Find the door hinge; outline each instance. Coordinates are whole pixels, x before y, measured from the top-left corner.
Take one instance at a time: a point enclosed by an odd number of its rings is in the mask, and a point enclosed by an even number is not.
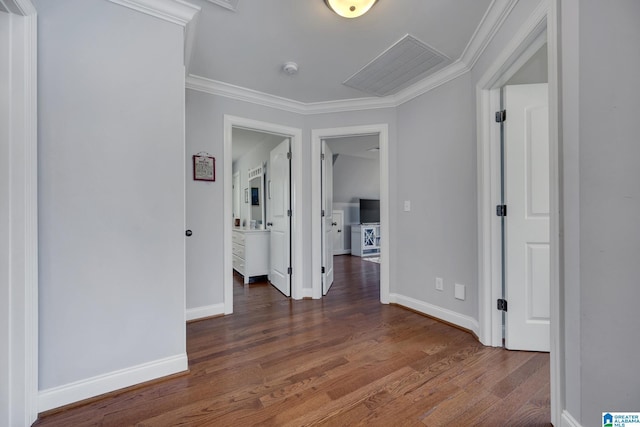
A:
[[[324,162],[325,158],[325,154],[323,153],[321,153],[321,160],[323,160]]]
[[[507,300],[503,299],[498,299],[497,302],[497,309],[501,311],[507,312]]]
[[[291,159],[292,158],[292,154],[291,152],[287,152],[287,159]]]
[[[321,210],[321,216],[324,217],[325,217],[325,210]]]
[[[501,123],[505,121],[506,121],[506,110],[502,110],[495,113],[495,120],[497,123]]]
[[[287,210],[287,215],[288,217],[292,217],[292,210]]]
[[[289,275],[292,275],[292,267],[288,267],[287,272]]]
[[[324,265],[321,269],[321,273],[324,274],[325,274],[326,271]]]
[[[507,205],[497,205],[496,208],[496,215],[502,217],[507,216]]]

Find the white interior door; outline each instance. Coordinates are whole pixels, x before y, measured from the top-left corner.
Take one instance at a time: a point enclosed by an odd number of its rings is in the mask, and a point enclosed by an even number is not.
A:
[[[505,288],[507,303],[505,344],[508,349],[519,350],[550,351],[550,272],[549,165],[548,84],[506,86],[503,93],[506,111],[504,153],[505,202],[507,209],[505,232]]]
[[[323,228],[322,232],[323,282],[323,294],[326,295],[334,280],[333,257],[333,244],[334,238],[333,227],[334,223],[333,216],[333,155],[331,150],[325,141],[322,141],[322,154],[321,158],[322,164],[321,171],[322,177],[321,181],[322,189],[322,212],[324,216],[322,220],[322,224]]]
[[[288,138],[270,152],[270,178],[267,190],[268,190],[270,218],[268,225],[270,229],[270,272],[269,279],[274,286],[286,296],[291,296],[290,255],[291,243],[290,210],[290,144]]]
[[[344,212],[341,210],[334,210],[332,216],[333,214],[333,255],[340,255],[345,253],[345,247],[344,216]]]

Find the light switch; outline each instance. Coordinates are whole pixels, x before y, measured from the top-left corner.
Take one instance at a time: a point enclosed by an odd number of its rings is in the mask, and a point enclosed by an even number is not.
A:
[[[465,300],[465,285],[456,283],[454,289],[454,297],[457,299],[461,300]]]
[[[404,203],[404,210],[405,212],[409,212],[411,209],[411,202],[409,200],[405,200]]]

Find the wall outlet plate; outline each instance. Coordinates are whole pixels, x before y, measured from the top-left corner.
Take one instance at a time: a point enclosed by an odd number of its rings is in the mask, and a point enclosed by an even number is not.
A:
[[[437,277],[435,281],[435,286],[436,290],[443,291],[443,279],[439,277]]]
[[[454,297],[457,299],[461,300],[465,300],[465,285],[456,283],[455,285],[454,292]]]

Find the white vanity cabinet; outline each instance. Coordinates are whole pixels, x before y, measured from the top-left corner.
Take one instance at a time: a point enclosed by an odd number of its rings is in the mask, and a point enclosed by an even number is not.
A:
[[[353,224],[351,227],[351,255],[362,257],[380,255],[380,224]]]
[[[268,275],[270,266],[269,258],[270,238],[270,230],[258,230],[234,229],[232,234],[233,244],[233,269],[243,276],[245,284],[249,283],[250,277],[263,276]]]

